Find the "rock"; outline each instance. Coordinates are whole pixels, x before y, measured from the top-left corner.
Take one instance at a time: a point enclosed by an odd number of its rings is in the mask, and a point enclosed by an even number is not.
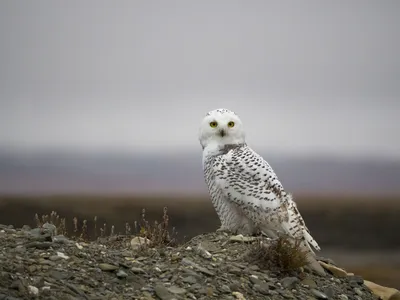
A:
[[[133,273],[138,274],[142,274],[146,273],[142,268],[136,267],[132,267],[131,270]]]
[[[191,266],[198,270],[199,271],[205,274],[210,276],[214,276],[215,274],[211,271],[205,268],[200,266],[192,261],[186,258],[185,258],[183,259],[182,260],[182,264]]]
[[[98,265],[101,270],[104,271],[114,271],[118,269],[118,267],[117,266],[106,263],[102,263]]]
[[[243,242],[247,243],[252,242],[258,239],[255,237],[248,236],[244,236],[240,234],[239,235],[233,236],[232,235],[229,239],[229,241],[234,242]]]
[[[328,287],[324,287],[323,290],[323,291],[328,298],[330,299],[334,297],[335,293],[335,291],[334,286],[326,286]]]
[[[52,236],[57,235],[57,230],[56,226],[47,222],[46,223],[42,225],[42,228],[44,232],[48,233]]]
[[[311,289],[312,294],[318,299],[329,299],[328,296],[321,292],[315,289]]]
[[[334,276],[339,277],[344,277],[348,276],[347,272],[344,270],[340,268],[330,264],[324,263],[326,262],[319,261],[319,262],[323,268],[327,270],[333,274]]]
[[[360,285],[364,284],[364,281],[362,277],[358,276],[348,276],[350,283],[353,287],[358,287]]]
[[[185,277],[181,280],[186,283],[193,284],[197,283],[197,279],[193,276],[189,276]]]
[[[172,287],[168,288],[168,291],[173,294],[182,295],[188,292],[187,291],[186,289],[175,286],[170,286]]]
[[[29,285],[28,288],[29,295],[30,294],[34,296],[37,296],[39,293],[39,289],[37,287]]]
[[[71,242],[68,238],[63,235],[57,235],[52,237],[54,238],[52,239],[54,243],[64,244],[71,243]]]
[[[348,299],[347,295],[343,294],[339,295],[338,294],[338,299],[341,300],[348,300]]]
[[[362,297],[363,296],[363,292],[358,288],[354,288],[354,291],[357,295]]]
[[[307,286],[311,288],[317,288],[317,285],[315,281],[310,278],[306,278],[302,280],[301,283],[302,284]]]
[[[155,286],[155,292],[158,297],[162,300],[171,300],[175,298],[173,296],[164,285],[159,284]]]
[[[264,295],[269,295],[270,293],[270,291],[269,284],[264,282],[260,282],[260,283],[253,285],[253,289],[258,292]]]
[[[200,243],[196,248],[196,253],[197,253],[202,257],[208,259],[210,259],[212,256],[210,252],[208,252],[205,248],[204,249]]]
[[[280,282],[283,287],[287,289],[292,289],[299,281],[300,280],[296,277],[287,277],[283,279],[282,278],[281,282]]]
[[[43,242],[35,241],[37,242],[32,242],[25,245],[26,248],[32,248],[43,249],[47,249],[51,247],[52,245],[52,243],[50,242]]]
[[[229,294],[231,293],[231,291],[230,287],[226,285],[222,285],[219,289],[222,293]]]
[[[31,229],[32,228],[28,225],[23,225],[21,229],[21,231],[30,231]]]
[[[364,280],[364,284],[376,295],[380,297],[381,297],[382,300],[400,300],[400,292],[396,289],[383,286],[377,284],[366,280]]]
[[[125,278],[129,275],[127,273],[122,270],[118,270],[117,274],[115,275],[119,278]]]
[[[236,299],[241,300],[246,300],[246,299],[243,295],[242,293],[238,292],[233,292],[232,295],[235,296]]]
[[[63,259],[69,259],[69,257],[63,253],[61,252],[57,252],[57,256]]]
[[[131,247],[133,250],[137,250],[141,247],[145,246],[146,245],[150,245],[151,241],[149,239],[141,237],[134,237],[130,242]]]
[[[61,271],[57,270],[52,270],[49,272],[49,276],[50,274],[51,278],[53,278],[57,280],[63,280],[68,278],[69,276],[66,272],[59,270]]]

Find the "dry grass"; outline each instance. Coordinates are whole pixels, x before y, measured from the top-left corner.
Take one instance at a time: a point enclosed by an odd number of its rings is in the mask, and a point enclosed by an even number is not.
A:
[[[164,207],[161,221],[149,222],[146,218],[146,210],[142,209],[141,219],[140,222],[134,222],[134,226],[135,232],[133,233],[129,222],[126,222],[124,230],[125,234],[116,234],[116,229],[113,224],[108,231],[107,223],[103,223],[101,227],[98,226],[98,217],[95,216],[92,223],[94,235],[93,237],[89,237],[88,232],[88,221],[85,219],[80,222],[77,217],[74,217],[72,221],[72,233],[67,233],[67,223],[66,218],[62,218],[53,210],[50,215],[43,215],[40,217],[36,212],[34,219],[37,227],[40,228],[46,223],[54,225],[57,229],[57,233],[66,236],[71,239],[82,241],[96,240],[99,238],[103,238],[119,236],[125,238],[137,236],[141,237],[145,241],[142,248],[150,248],[168,246],[175,246],[177,243],[176,237],[177,233],[174,227],[170,230],[168,210],[167,207]],[[112,239],[116,241],[121,239]]]
[[[285,273],[296,271],[307,264],[307,253],[301,248],[299,240],[288,239],[288,237],[279,237],[279,238],[265,242],[265,240],[260,240],[253,244],[249,254],[249,260],[264,268],[268,269],[272,271],[277,271]]]
[[[46,223],[49,223],[55,226],[57,230],[57,234],[65,235],[66,237],[67,233],[66,224],[66,220],[65,218],[61,218],[55,211],[52,211],[50,215],[42,215],[41,217],[36,213],[34,217],[34,221],[35,221],[37,227],[40,228]]]
[[[146,220],[145,212],[146,213],[145,209],[142,210],[142,215],[141,222],[139,226],[139,230],[138,235],[146,240],[150,240],[150,246],[155,247],[167,246],[171,246],[176,245],[176,241],[175,236],[178,234],[173,226],[172,230],[170,234],[169,227],[169,220],[168,211],[167,207],[163,207],[163,214],[161,222],[156,221],[152,224]],[[138,229],[137,223],[135,223],[135,228]]]

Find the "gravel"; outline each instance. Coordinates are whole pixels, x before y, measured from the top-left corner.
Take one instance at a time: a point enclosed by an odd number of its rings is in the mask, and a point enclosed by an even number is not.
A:
[[[367,300],[378,299],[364,284],[363,278],[356,276],[345,276],[337,277],[332,274],[324,277],[304,271],[300,273],[286,274],[263,269],[246,258],[249,248],[256,238],[233,237],[225,233],[211,233],[198,236],[183,245],[175,247],[166,247],[144,250],[137,246],[138,239],[132,236],[114,236],[91,242],[78,242],[56,234],[56,230],[50,223],[42,228],[31,229],[28,225],[18,229],[5,225],[0,225],[0,300],[35,299],[69,300],[82,299],[98,300],[105,299],[119,300],[124,299],[160,299],[164,300],[181,299],[290,299],[312,300],[316,299]]]

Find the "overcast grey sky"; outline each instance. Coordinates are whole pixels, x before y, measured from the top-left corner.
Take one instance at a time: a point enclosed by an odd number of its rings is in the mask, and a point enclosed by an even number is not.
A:
[[[75,150],[172,151],[178,149],[200,151],[197,135],[200,121],[207,111],[221,107],[232,109],[242,117],[247,133],[249,144],[258,150],[268,150],[300,155],[322,153],[350,156],[400,157],[400,1],[197,1],[21,1],[0,1],[0,148],[32,150],[59,148]]]

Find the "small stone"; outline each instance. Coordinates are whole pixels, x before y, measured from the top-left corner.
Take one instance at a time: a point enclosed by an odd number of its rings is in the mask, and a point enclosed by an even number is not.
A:
[[[251,265],[250,264],[249,269],[253,271],[257,271],[261,269],[256,265]]]
[[[339,294],[341,295],[338,295],[338,299],[341,300],[348,300],[348,299],[347,295],[343,294]]]
[[[227,285],[222,285],[219,289],[222,293],[229,294],[231,293],[231,290],[229,286]]]
[[[292,293],[288,290],[278,290],[279,294],[285,298],[286,299],[294,299],[294,297]]]
[[[182,295],[186,293],[187,291],[186,289],[175,286],[170,286],[172,287],[168,288],[168,291],[173,294]]]
[[[21,229],[23,231],[30,231],[31,229],[32,228],[28,225],[23,225]]]
[[[253,275],[251,275],[250,278],[250,282],[252,282],[254,284],[261,284],[262,282],[257,276]]]
[[[57,252],[57,256],[58,256],[63,259],[69,259],[69,257],[63,253],[61,252]]]
[[[68,273],[65,272],[60,270],[51,270],[49,273],[50,276],[55,279],[59,280],[63,280],[68,278],[69,277]]]
[[[354,288],[354,291],[357,295],[362,296],[363,296],[364,293],[359,289],[361,288]]]
[[[215,275],[214,272],[211,271],[205,268],[200,266],[187,258],[183,258],[181,262],[182,264],[186,265],[191,266],[201,272],[205,274],[210,276],[214,276]]]
[[[329,286],[324,289],[324,293],[329,297],[327,298],[333,298],[335,294],[334,288],[331,286]]]
[[[329,299],[328,296],[321,292],[315,289],[311,289],[312,294],[318,299]]]
[[[47,222],[46,223],[42,225],[42,229],[46,232],[50,234],[52,236],[57,235],[57,230],[56,226]]]
[[[141,237],[135,237],[131,240],[130,244],[132,249],[135,250],[136,250],[145,245],[150,245],[151,241],[149,239]]]
[[[228,271],[229,273],[237,275],[241,275],[243,272],[242,270],[235,266],[230,266],[228,269]]]
[[[269,295],[270,293],[270,288],[268,283],[262,282],[261,283],[253,285],[253,290],[254,290],[258,292],[265,295]]]
[[[28,288],[29,295],[30,294],[36,296],[39,294],[39,289],[37,287],[29,285]]]
[[[52,239],[54,243],[62,244],[66,244],[71,242],[68,238],[63,235],[57,235],[52,237],[54,238]]]
[[[32,248],[43,249],[47,249],[51,247],[52,245],[52,243],[50,242],[44,242],[34,241],[36,242],[32,242],[25,245],[26,248]]]
[[[132,267],[131,270],[133,273],[138,274],[142,274],[146,273],[142,268],[136,267]]]
[[[307,286],[311,288],[317,288],[317,285],[315,281],[309,278],[306,278],[302,280],[301,283],[302,284]]]
[[[256,240],[258,238],[249,236],[244,236],[240,234],[239,235],[231,236],[229,239],[230,242],[251,242]]]
[[[243,295],[242,293],[238,292],[234,292],[231,294],[237,298],[235,299],[242,300],[246,300],[246,299]]]
[[[127,273],[122,270],[118,270],[117,274],[115,275],[119,278],[125,278],[129,275]]]
[[[203,248],[201,244],[199,244],[196,249],[196,253],[200,255],[200,256],[204,258],[209,259],[212,257],[211,253],[204,248]]]
[[[287,277],[283,279],[280,282],[283,287],[287,289],[292,289],[299,281],[300,280],[296,277]]]
[[[103,271],[114,271],[118,269],[118,267],[117,266],[106,263],[101,263],[100,265],[99,263],[99,268]]]
[[[57,255],[53,255],[49,257],[49,260],[52,261],[57,261],[63,259],[59,256]]]
[[[157,284],[154,289],[157,296],[162,300],[171,300],[175,298],[173,296],[164,285],[160,284]]]
[[[197,283],[197,279],[193,276],[189,276],[185,277],[181,280],[186,283],[193,284]]]
[[[350,282],[350,283],[353,287],[357,287],[357,285],[362,285],[364,283],[364,279],[362,277],[358,276],[350,276],[348,277]]]
[[[34,273],[37,269],[38,268],[34,265],[31,265],[27,267],[27,268],[29,272],[30,273]]]
[[[331,272],[334,276],[339,277],[344,277],[348,276],[348,273],[344,270],[333,265],[325,263],[326,262],[320,261],[319,260],[320,265],[325,269]]]

